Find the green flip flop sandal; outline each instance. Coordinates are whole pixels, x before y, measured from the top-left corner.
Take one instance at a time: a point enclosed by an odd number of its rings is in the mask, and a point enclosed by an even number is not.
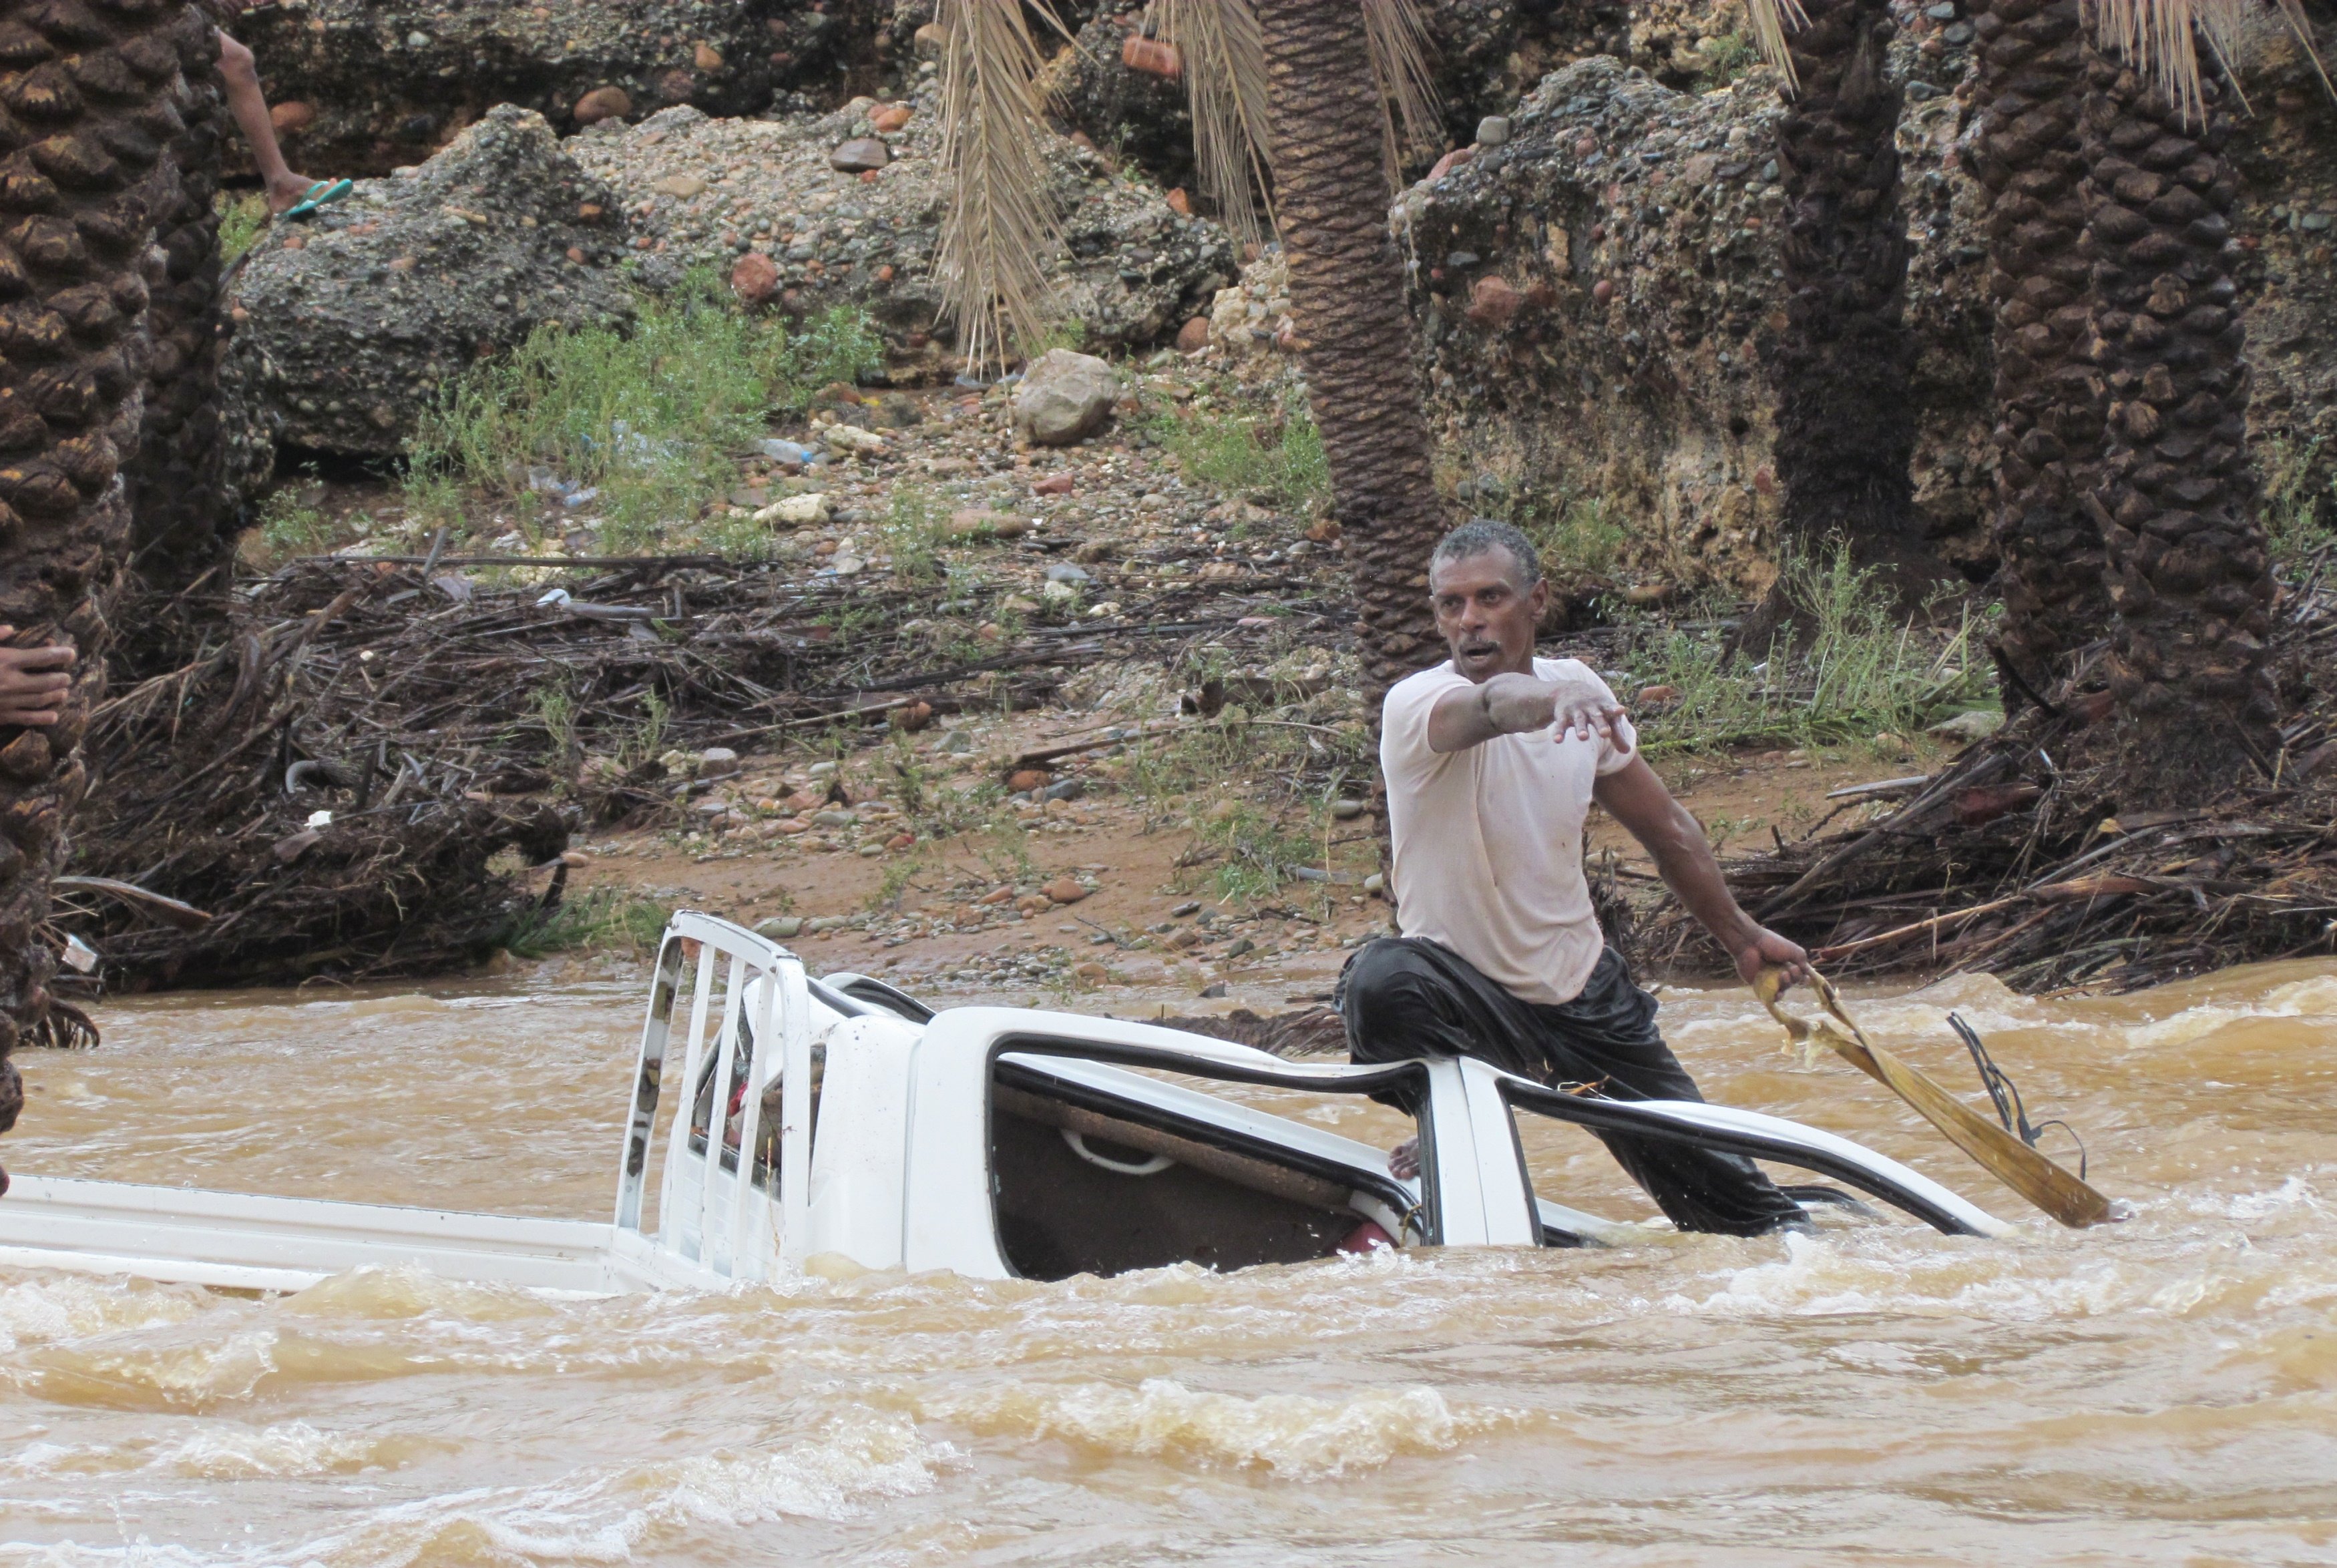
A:
[[[354,190],[353,181],[347,178],[335,180],[320,180],[312,185],[300,202],[287,209],[283,217],[295,219],[309,217],[325,206],[347,197]]]

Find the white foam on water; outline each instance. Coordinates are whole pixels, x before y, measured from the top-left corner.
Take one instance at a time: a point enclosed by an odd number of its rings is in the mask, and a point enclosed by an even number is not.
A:
[[[191,1288],[164,1287],[112,1278],[42,1271],[0,1285],[0,1354],[31,1345],[67,1341],[127,1329],[181,1322],[196,1316],[211,1304],[213,1299]]]
[[[2318,1190],[2310,1183],[2292,1174],[2275,1190],[2244,1193],[2220,1200],[2207,1199],[2208,1205],[2231,1218],[2241,1220],[2258,1220],[2294,1213],[2302,1209],[2322,1214],[2326,1212]]]
[[[172,1544],[157,1545],[142,1535],[120,1543],[95,1545],[73,1541],[37,1544],[0,1542],[0,1563],[23,1563],[31,1568],[201,1568],[225,1560]]]
[[[157,1456],[155,1463],[189,1476],[220,1480],[346,1474],[395,1464],[396,1445],[384,1440],[324,1431],[300,1420],[258,1428],[220,1425],[189,1435]]]
[[[1788,1234],[1785,1258],[1726,1272],[1721,1289],[1701,1298],[1676,1292],[1661,1300],[1663,1310],[1685,1315],[1754,1318],[1879,1313],[1974,1316],[2009,1321],[2031,1321],[2063,1316],[2086,1316],[2130,1304],[2140,1292],[2108,1261],[2062,1265],[2050,1275],[2026,1271],[2019,1255],[2004,1248],[1942,1248],[1863,1237],[1849,1246],[1826,1238]]]
[[[84,1381],[107,1388],[136,1388],[150,1391],[169,1406],[194,1407],[250,1397],[262,1378],[276,1370],[277,1333],[264,1327],[250,1327],[206,1342],[123,1343],[103,1340],[90,1344],[53,1346],[36,1361],[48,1396],[72,1401],[74,1382]]]
[[[2162,1018],[2132,1025],[2125,1032],[2130,1045],[2146,1049],[2183,1045],[2203,1037],[2232,1023],[2249,1018],[2327,1017],[2337,1016],[2337,975],[2318,975],[2273,987],[2261,997],[2242,1003],[2212,1002],[2181,1009]]]
[[[0,1457],[0,1476],[21,1477],[77,1474],[89,1475],[137,1467],[142,1456],[132,1452],[100,1445],[65,1445],[34,1440]]]
[[[447,1280],[416,1264],[367,1265],[335,1274],[285,1298],[280,1308],[287,1312],[322,1317],[401,1320],[441,1313],[465,1320],[492,1321],[543,1318],[557,1315],[558,1306],[543,1296],[516,1286],[483,1285]]]
[[[1264,1470],[1286,1478],[1325,1478],[1380,1466],[1401,1455],[1448,1452],[1470,1436],[1515,1420],[1506,1411],[1458,1417],[1437,1390],[1421,1386],[1370,1389],[1340,1400],[1294,1395],[1244,1396],[1190,1388],[1171,1378],[1155,1378],[1133,1389],[1102,1383],[1022,1387],[955,1407],[953,1414],[981,1429],[1053,1437],[1114,1455]]]
[[[817,1437],[768,1449],[723,1448],[709,1454],[614,1471],[578,1472],[541,1485],[473,1490],[393,1505],[348,1531],[272,1557],[333,1563],[397,1564],[511,1562],[608,1563],[631,1561],[644,1552],[662,1555],[692,1532],[796,1519],[838,1521],[862,1516],[875,1503],[927,1494],[938,1485],[938,1471],[957,1456],[948,1445],[924,1442],[907,1420],[863,1413],[840,1418]]]
[[[872,1418],[848,1423],[821,1440],[768,1453],[722,1453],[664,1466],[657,1473],[668,1494],[647,1513],[659,1522],[735,1525],[793,1516],[832,1520],[856,1516],[872,1501],[919,1495],[935,1488],[937,1466],[956,1456],[950,1446],[925,1443],[907,1420]]]

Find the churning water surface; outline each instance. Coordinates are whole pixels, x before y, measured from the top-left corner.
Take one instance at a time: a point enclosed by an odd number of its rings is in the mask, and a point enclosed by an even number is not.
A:
[[[1947,1239],[1902,1221],[1827,1225],[1817,1238],[1743,1241],[1664,1233],[1610,1251],[1423,1251],[1217,1276],[1186,1268],[1049,1284],[826,1271],[785,1289],[563,1301],[398,1272],[347,1273],[294,1295],[258,1298],[100,1278],[0,1270],[0,1563],[542,1564],[577,1563],[964,1564],[1765,1563],[2332,1563],[2337,1543],[2337,968],[2285,963],[2114,999],[2031,1001],[1973,978],[1856,1003],[1876,1038],[1959,1086],[1972,1080],[1943,1018],[1954,1007],[1981,1030],[2039,1114],[2067,1117],[2088,1139],[2096,1183],[2139,1208],[2129,1223],[2076,1234],[2038,1218],[1849,1067],[1782,1057],[1774,1027],[1743,991],[1666,991],[1667,1027],[1709,1096],[1854,1135],[2023,1224],[2013,1240]],[[605,1215],[641,998],[631,983],[300,1000],[254,992],[112,1005],[101,1051],[20,1057],[34,1095],[2,1154],[18,1171],[581,1218]],[[1569,1129],[1534,1128],[1530,1161],[1544,1194],[1624,1219],[1651,1212],[1597,1146]],[[1401,1134],[1378,1108],[1278,1103],[1364,1137]]]

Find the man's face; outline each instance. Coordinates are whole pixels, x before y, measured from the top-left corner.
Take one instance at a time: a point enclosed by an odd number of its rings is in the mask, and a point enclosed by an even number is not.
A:
[[[1474,556],[1436,563],[1431,576],[1432,602],[1438,630],[1447,642],[1456,670],[1472,681],[1482,681],[1500,672],[1530,672],[1536,630],[1548,599],[1547,582],[1536,581],[1530,589],[1520,587],[1522,571],[1506,550],[1491,550]]]

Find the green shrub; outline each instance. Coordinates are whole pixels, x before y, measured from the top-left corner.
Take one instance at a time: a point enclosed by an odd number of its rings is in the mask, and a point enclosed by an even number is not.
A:
[[[221,190],[214,203],[220,220],[218,241],[221,263],[232,263],[251,248],[267,230],[272,219],[266,197],[261,193],[241,193]]]
[[[2277,566],[2293,573],[2337,543],[2337,482],[2323,454],[2323,441],[2317,439],[2303,443],[2278,439],[2263,442],[2258,453],[2264,479],[2264,518],[2269,550]]]
[[[1697,78],[1698,90],[1706,91],[1728,85],[1759,62],[1754,41],[1738,30],[1721,35],[1707,35],[1700,39],[1696,47],[1704,61]]]
[[[640,951],[655,946],[670,917],[670,911],[660,903],[611,889],[596,889],[580,897],[566,900],[550,911],[533,910],[517,918],[498,943],[518,958],[536,959],[564,952],[610,950]]]
[[[1629,536],[1624,526],[1609,518],[1604,498],[1569,498],[1551,515],[1521,524],[1522,529],[1540,549],[1544,573],[1557,582],[1610,578],[1620,565]]]
[[[1027,363],[1058,348],[1079,352],[1085,352],[1089,330],[1087,321],[1078,317],[1066,317],[1048,322],[1038,331],[1026,338],[1018,338],[1016,346]]]
[[[881,532],[892,558],[895,572],[905,580],[923,582],[938,581],[944,574],[939,550],[947,535],[947,515],[930,492],[921,487],[904,485],[894,489]]]
[[[773,387],[773,407],[787,412],[801,413],[819,388],[838,382],[851,384],[882,366],[884,346],[868,315],[852,307],[836,306],[812,320],[798,333],[775,326],[767,329],[773,356],[766,370]]]
[[[1230,414],[1209,410],[1183,410],[1153,419],[1149,433],[1177,458],[1187,477],[1284,511],[1307,515],[1327,507],[1331,485],[1320,433],[1302,394],[1294,391],[1286,395],[1279,408],[1265,414]]]
[[[1636,677],[1678,691],[1677,702],[1642,722],[1645,749],[1652,754],[1755,744],[1798,745],[1833,744],[1891,731],[1911,732],[1946,714],[1994,706],[1995,697],[1979,627],[1968,610],[1950,634],[1928,634],[1900,616],[1871,575],[1839,551],[1824,561],[1787,563],[1785,590],[1812,631],[1799,647],[1783,636],[1761,657],[1744,651],[1726,660],[1716,640],[1678,629],[1664,631],[1632,661]]]
[[[853,378],[875,365],[881,346],[863,314],[838,308],[795,332],[775,318],[751,317],[730,306],[708,274],[697,274],[668,297],[644,299],[631,325],[541,326],[512,354],[466,370],[425,415],[409,445],[408,509],[424,517],[447,517],[466,488],[531,501],[532,472],[601,492],[578,511],[602,516],[619,541],[637,541],[689,517],[734,477],[736,454],[761,434],[772,412],[801,410],[819,385]]]
[[[271,560],[321,553],[330,549],[333,528],[320,510],[307,500],[306,487],[292,485],[273,491],[259,506],[259,542]]]

